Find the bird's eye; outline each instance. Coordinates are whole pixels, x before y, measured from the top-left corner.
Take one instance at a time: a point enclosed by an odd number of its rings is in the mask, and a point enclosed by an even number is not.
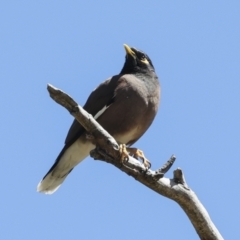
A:
[[[140,58],[140,61],[146,64],[149,64],[149,62],[145,56],[143,54]]]

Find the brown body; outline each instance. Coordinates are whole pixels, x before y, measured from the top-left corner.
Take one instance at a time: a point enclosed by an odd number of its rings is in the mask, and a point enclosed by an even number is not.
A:
[[[95,119],[120,143],[130,146],[140,138],[144,134],[151,124],[158,110],[160,95],[160,88],[157,76],[151,61],[143,52],[129,47],[125,45],[126,52],[127,52],[125,64],[120,74],[112,77],[101,84],[91,93],[84,107],[84,109],[94,116]],[[64,147],[58,156],[55,162],[38,186],[38,191],[50,194],[57,190],[61,184],[74,167],[89,155],[90,150],[95,148],[94,144],[86,137],[85,130],[75,119],[66,138]]]
[[[103,109],[106,105],[106,103],[110,103],[109,107],[96,119],[102,126],[105,129],[120,143],[131,145],[141,137],[150,126],[158,110],[160,94],[160,89],[158,81],[151,83],[152,85],[151,89],[148,89],[143,81],[130,74],[124,75],[117,75],[101,84],[90,96],[84,107],[84,109],[94,116],[98,113],[99,109]],[[85,131],[75,119],[66,138],[66,145],[79,133]]]

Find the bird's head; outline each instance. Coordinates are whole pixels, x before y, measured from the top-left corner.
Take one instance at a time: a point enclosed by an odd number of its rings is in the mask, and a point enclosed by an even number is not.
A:
[[[124,47],[126,52],[126,56],[124,65],[122,69],[121,74],[140,72],[142,72],[144,73],[148,71],[154,71],[154,67],[151,60],[150,59],[147,54],[135,48],[131,47],[130,47],[126,44],[124,44]]]

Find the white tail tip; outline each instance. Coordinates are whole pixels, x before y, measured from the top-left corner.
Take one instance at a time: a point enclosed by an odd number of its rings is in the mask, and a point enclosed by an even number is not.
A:
[[[38,185],[37,186],[37,192],[39,192],[50,195],[51,193],[52,195],[55,191],[59,190],[58,189],[61,185],[56,186],[55,184],[55,186],[51,186],[51,185],[47,187],[45,181],[44,183],[45,178],[44,180],[40,181]]]

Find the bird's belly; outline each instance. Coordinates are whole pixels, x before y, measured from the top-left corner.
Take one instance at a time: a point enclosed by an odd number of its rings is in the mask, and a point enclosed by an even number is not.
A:
[[[138,138],[138,129],[137,127],[132,129],[131,130],[121,134],[116,134],[116,135],[114,134],[113,136],[116,140],[118,143],[126,144],[133,140]]]

